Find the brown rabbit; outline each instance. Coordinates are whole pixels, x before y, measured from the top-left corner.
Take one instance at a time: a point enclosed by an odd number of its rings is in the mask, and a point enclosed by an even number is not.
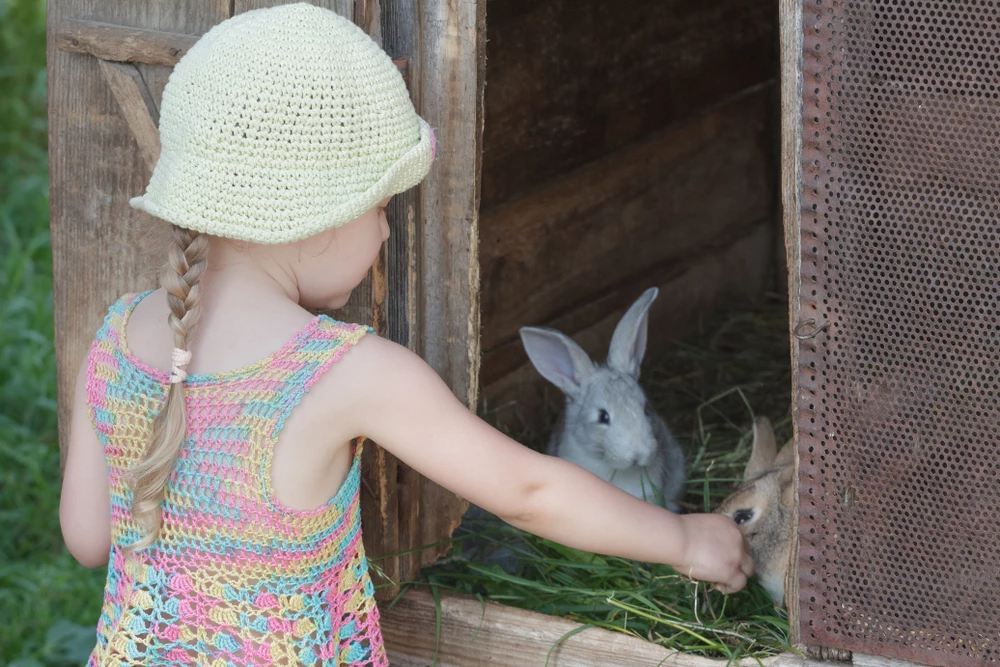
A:
[[[721,505],[716,511],[729,516],[738,524],[749,545],[758,580],[778,606],[784,606],[785,580],[789,565],[794,501],[794,446],[791,440],[778,452],[771,423],[766,417],[758,417],[754,424],[752,453],[743,475],[743,482]]]

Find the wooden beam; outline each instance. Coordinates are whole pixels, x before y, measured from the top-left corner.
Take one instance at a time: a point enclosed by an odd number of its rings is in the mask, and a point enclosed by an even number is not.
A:
[[[798,442],[797,398],[798,394],[799,342],[791,333],[798,324],[800,307],[801,262],[802,116],[802,0],[780,0],[781,128],[781,205],[785,241],[788,278],[789,325],[788,330],[792,381],[793,439]],[[799,645],[802,637],[799,622],[798,494],[791,518],[794,526],[788,573],[786,577],[785,600],[789,613],[789,624],[792,645]],[[798,488],[799,452],[795,450],[795,484]]]
[[[578,622],[450,594],[440,597],[441,630],[439,638],[435,630],[437,615],[436,603],[430,593],[410,590],[394,607],[383,610],[381,624],[391,664],[395,667],[429,667],[436,653],[438,667],[476,667],[490,665],[515,665],[519,667],[592,667],[596,665],[614,665],[618,667],[651,667],[657,665],[676,667],[721,667],[725,665],[764,667],[844,667],[809,660],[790,653],[760,660],[746,659],[734,663],[672,651],[632,635],[596,628],[589,628],[563,640],[566,635],[582,626]]]
[[[234,5],[234,15],[258,9],[289,4],[301,1],[302,0],[231,0]],[[341,15],[352,19],[357,23],[357,18],[354,14],[354,0],[310,0],[310,4],[318,5],[336,12]]]
[[[121,25],[76,19],[64,19],[57,24],[54,32],[55,44],[60,51],[91,55],[104,61],[125,62],[174,66],[198,40],[200,36],[129,27]],[[406,76],[407,65],[406,58],[398,58],[393,60],[402,75]],[[258,7],[262,2],[240,2],[239,11],[247,11]]]
[[[642,291],[622,295],[623,301],[601,304],[601,297],[620,288],[628,289],[655,274],[676,272],[712,247],[726,246],[751,225],[774,214],[776,182],[769,171],[767,127],[770,89],[764,87],[690,121],[664,131],[548,183],[507,204],[482,214],[483,338],[484,358],[482,380],[485,386],[508,374],[524,361],[517,330],[524,325],[567,326],[570,335],[603,319],[611,310],[626,306]],[[761,257],[768,263],[774,252],[769,247]],[[574,321],[567,321],[569,312],[581,315]],[[514,354],[500,354],[505,347]]]
[[[422,280],[419,268],[417,217],[422,187],[416,187],[393,197],[387,211],[391,234],[383,249],[386,256],[388,295],[385,310],[387,326],[386,336],[391,340],[416,352],[420,350],[417,297]],[[401,71],[415,107],[420,109],[419,84],[411,75],[408,56],[419,54],[418,0],[355,0],[355,22],[364,27],[394,60]],[[405,552],[423,544],[420,524],[422,516],[436,513],[433,507],[422,508],[421,491],[424,484],[423,477],[404,463],[397,461],[395,469],[397,532],[401,555],[392,558],[393,562],[379,561],[379,565],[396,573],[396,581],[411,581],[417,578],[422,556],[419,551]],[[398,594],[398,588],[379,589],[381,599]]]
[[[420,318],[418,335],[421,355],[467,407],[477,405],[480,351],[479,330],[480,315],[479,246],[479,212],[483,122],[483,97],[485,81],[486,0],[421,0],[416,17],[420,52],[412,79],[416,89],[419,113],[437,132],[437,158],[421,187],[417,220],[420,286],[418,297]],[[420,491],[422,507],[434,510],[421,516],[419,545],[437,542],[442,534],[450,534],[460,522],[467,503],[429,480],[423,480]],[[446,550],[447,546],[422,552],[422,563],[431,562]]]
[[[479,349],[479,263],[478,259],[480,175],[482,151],[485,25],[485,0],[457,3],[447,0],[431,0],[421,6],[423,61],[420,65],[420,113],[437,131],[437,160],[422,188],[423,274],[428,289],[424,290],[424,351],[429,363],[448,380],[458,397],[469,406],[476,404]]]
[[[158,109],[138,69],[132,64],[100,60],[100,66],[105,79],[109,85],[130,130],[137,143],[141,158],[151,173],[160,153],[161,148],[158,130]]]
[[[507,0],[489,3],[488,84],[486,91],[487,120],[484,139],[483,209],[490,209],[550,179],[634,143],[658,131],[702,113],[746,89],[775,78],[777,67],[777,12],[772,2],[737,0],[694,2],[686,0],[635,0],[611,4],[603,0]]]
[[[381,19],[383,11],[380,0],[353,0],[353,8],[354,22],[368,34],[375,41],[385,48],[385,44],[383,40],[382,31],[384,23]],[[392,4],[393,0],[383,0],[387,4]]]
[[[129,27],[125,26],[77,19],[63,19],[55,29],[56,46],[63,51],[93,55],[102,60],[122,62],[134,62],[173,66],[195,44],[199,36]]]

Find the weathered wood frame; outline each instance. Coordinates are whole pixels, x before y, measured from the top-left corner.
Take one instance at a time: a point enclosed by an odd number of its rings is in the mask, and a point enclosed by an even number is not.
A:
[[[802,84],[802,0],[781,0],[780,4],[781,124],[781,200],[788,278],[790,368],[798,370],[798,341],[792,333],[798,325],[800,300],[801,226],[801,204]],[[793,530],[793,541],[785,589],[785,602],[789,611],[791,643],[796,646],[801,638],[798,623],[798,533]],[[792,371],[792,406],[798,405],[798,373]],[[793,419],[793,439],[798,443],[798,419]],[[798,452],[796,448],[795,457],[795,483],[798,487]],[[798,502],[793,509],[793,525],[798,526]]]

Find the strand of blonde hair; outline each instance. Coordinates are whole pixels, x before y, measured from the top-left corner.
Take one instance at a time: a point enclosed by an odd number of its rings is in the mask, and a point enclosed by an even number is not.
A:
[[[146,548],[155,542],[159,535],[162,520],[161,507],[164,490],[186,434],[186,415],[183,382],[171,382],[165,402],[154,421],[152,435],[143,459],[131,471],[133,491],[132,515],[142,534],[141,538],[126,549],[130,551]],[[173,333],[175,349],[187,351],[189,338],[200,314],[200,280],[207,264],[208,237],[204,235],[172,225],[173,242],[168,251],[168,261],[161,277],[161,286],[166,290],[170,312],[168,323]]]

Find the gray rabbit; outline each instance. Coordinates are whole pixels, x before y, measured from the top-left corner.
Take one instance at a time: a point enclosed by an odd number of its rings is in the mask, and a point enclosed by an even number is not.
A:
[[[685,456],[664,420],[650,407],[638,380],[647,340],[648,312],[659,291],[651,287],[631,306],[615,329],[606,364],[596,364],[571,338],[553,328],[523,327],[519,331],[525,349],[536,370],[565,394],[565,406],[550,440],[548,453],[577,464],[634,496],[662,505],[675,512],[680,509],[676,503],[683,495],[685,478]]]

